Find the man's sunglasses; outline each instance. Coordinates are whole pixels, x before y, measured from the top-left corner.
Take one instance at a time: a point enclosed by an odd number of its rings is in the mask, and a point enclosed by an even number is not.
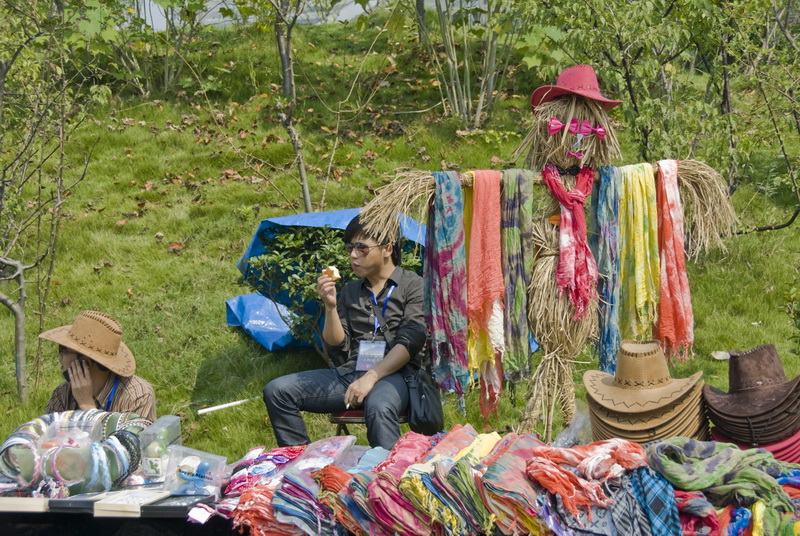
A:
[[[360,242],[353,243],[345,243],[345,248],[348,254],[351,254],[354,249],[356,250],[358,255],[362,256],[366,256],[370,250],[376,247],[380,247],[387,244],[380,244],[371,246]]]

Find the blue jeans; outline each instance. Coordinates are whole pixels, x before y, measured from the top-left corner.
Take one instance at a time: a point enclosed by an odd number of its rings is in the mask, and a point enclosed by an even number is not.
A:
[[[364,373],[360,372],[341,374],[334,369],[321,369],[290,374],[271,381],[263,390],[263,397],[278,445],[282,447],[306,444],[310,442],[300,411],[319,413],[334,413],[346,410],[344,398],[347,387]],[[368,440],[371,447],[380,446],[390,450],[400,437],[399,416],[408,406],[409,398],[407,385],[400,371],[379,380],[366,397],[363,404]]]

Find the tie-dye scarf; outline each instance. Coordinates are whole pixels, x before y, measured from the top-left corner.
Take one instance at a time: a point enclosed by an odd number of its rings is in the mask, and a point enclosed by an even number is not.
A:
[[[666,355],[670,359],[676,356],[685,361],[693,344],[693,315],[689,285],[685,263],[683,212],[678,185],[678,162],[674,160],[663,160],[658,162],[658,177],[657,192],[661,287],[658,320],[653,330],[654,337],[660,340]]]
[[[556,282],[561,293],[566,293],[575,311],[574,316],[576,320],[582,318],[588,311],[588,305],[596,293],[597,268],[594,258],[588,246],[584,206],[587,198],[591,193],[594,176],[593,168],[583,167],[577,175],[575,188],[567,192],[555,165],[550,164],[544,167],[542,174],[544,182],[561,206],[559,245],[559,259],[556,274]]]
[[[622,339],[640,340],[649,337],[652,325],[656,317],[659,292],[659,262],[655,184],[652,166],[648,163],[618,167],[621,177],[619,193],[619,233],[620,285],[619,318]]]
[[[599,369],[609,374],[615,374],[617,355],[621,341],[619,326],[619,295],[620,285],[619,272],[620,268],[619,255],[619,171],[615,166],[600,167],[600,183],[593,196],[592,227],[594,231],[590,236],[598,266],[599,320],[599,338],[596,346],[598,355]]]
[[[466,262],[464,242],[463,201],[459,175],[454,172],[433,172],[437,192],[430,206],[427,233],[427,243],[423,276],[425,288],[424,299],[426,321],[431,332],[433,365],[438,381],[443,388],[456,390],[463,404],[464,390],[468,381],[467,344],[467,297]]]
[[[501,231],[504,279],[505,285],[505,306],[504,311],[506,350],[503,357],[503,367],[506,377],[512,381],[516,381],[530,374],[530,334],[527,319],[527,291],[530,281],[535,254],[532,241],[533,201],[533,172],[529,170],[514,169],[503,171],[503,188],[501,200]]]

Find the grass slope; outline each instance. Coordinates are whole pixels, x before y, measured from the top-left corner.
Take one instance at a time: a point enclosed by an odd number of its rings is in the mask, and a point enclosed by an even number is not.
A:
[[[287,136],[277,121],[275,105],[279,71],[270,36],[242,28],[225,31],[207,29],[188,58],[201,77],[220,72],[221,87],[206,99],[189,91],[176,98],[143,100],[120,96],[81,128],[70,146],[71,164],[76,168],[97,140],[86,180],[75,189],[66,209],[45,323],[47,328],[69,323],[81,309],[98,309],[119,318],[138,365],[137,373],[150,381],[157,392],[159,414],[181,415],[185,445],[237,459],[253,446],[276,444],[261,401],[203,416],[195,413],[200,407],[259,396],[263,386],[274,376],[325,365],[314,353],[305,351],[270,353],[225,323],[225,299],[247,292],[235,267],[260,219],[300,211],[300,195]],[[442,119],[438,107],[426,113],[405,113],[434,107],[440,97],[431,73],[415,49],[402,42],[380,41],[377,54],[367,54],[375,29],[361,33],[337,24],[298,30],[296,45],[303,53],[298,71],[300,102],[296,116],[311,171],[311,196],[318,204],[325,192],[325,209],[361,206],[398,166],[439,170],[501,167],[518,142],[528,115],[526,97],[507,96],[482,134],[457,136],[458,122]],[[788,358],[792,328],[780,307],[800,264],[800,232],[796,228],[727,239],[728,251],[716,253],[689,267],[696,323],[695,358],[674,368],[676,377],[704,369],[707,382],[727,388],[727,365],[710,359],[711,350],[746,349],[769,341],[776,344],[791,378],[800,372],[800,364]],[[29,307],[30,401],[21,405],[15,396],[12,316],[0,308],[0,342],[4,358],[0,364],[0,438],[40,413],[59,377],[55,345],[45,343],[39,369],[35,368],[38,319]],[[781,221],[791,198],[783,190],[771,190],[769,197],[755,184],[742,187],[733,197],[747,227]],[[524,385],[519,385],[514,399],[502,397],[499,419],[489,425],[501,430],[515,425],[524,405]],[[467,421],[483,429],[476,391],[467,396],[466,416],[461,416],[451,395],[446,410],[447,426]],[[343,114],[336,142],[336,116],[329,111],[346,99],[354,74],[365,57],[364,71],[344,107],[359,108],[357,113]],[[334,433],[324,416],[307,416],[311,438],[317,439]],[[330,163],[336,179],[322,180]],[[582,371],[594,365],[582,364],[575,373],[579,385]],[[363,444],[364,433],[353,426]]]

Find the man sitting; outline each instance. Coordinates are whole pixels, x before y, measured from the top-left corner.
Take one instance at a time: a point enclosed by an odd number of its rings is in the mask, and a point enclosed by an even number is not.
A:
[[[263,395],[278,446],[291,446],[310,443],[300,411],[335,413],[363,405],[369,445],[390,449],[400,437],[399,415],[407,409],[409,397],[403,373],[410,367],[419,367],[427,336],[423,318],[423,285],[420,276],[400,267],[401,247],[399,234],[392,243],[380,244],[366,234],[358,216],[348,224],[344,234],[344,240],[354,274],[360,278],[345,284],[338,299],[335,281],[327,273],[318,277],[317,290],[325,309],[323,339],[331,353],[342,356],[345,362],[337,368],[301,372],[274,379],[264,389]]]
[[[128,348],[121,340],[122,328],[114,318],[99,312],[83,310],[71,325],[63,326],[41,333],[39,337],[59,344],[59,362],[65,381],[56,387],[44,411],[50,413],[72,410],[100,409],[111,412],[132,412],[151,421],[156,421],[155,398],[153,389],[147,381],[134,375],[136,365],[134,357]]]

